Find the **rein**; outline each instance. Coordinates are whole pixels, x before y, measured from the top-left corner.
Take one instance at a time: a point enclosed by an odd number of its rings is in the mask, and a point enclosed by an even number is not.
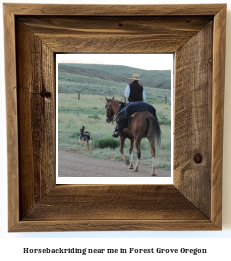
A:
[[[114,115],[111,119],[107,118],[107,122],[110,123],[114,124],[114,123],[116,120],[117,114],[119,113],[115,114],[117,113],[114,113],[112,109],[111,102],[113,100],[109,99],[108,105],[108,109],[112,111],[114,114]],[[120,111],[121,107],[121,103],[125,103],[124,104],[126,103],[122,102],[123,98],[123,96],[121,100],[119,103],[118,108],[118,112]]]
[[[107,122],[110,123],[114,124],[114,123],[116,119],[117,114],[114,113],[114,115],[112,119],[108,119],[107,117]],[[109,108],[112,112],[113,111],[111,105],[111,101],[110,99],[108,104],[109,104],[108,110]]]

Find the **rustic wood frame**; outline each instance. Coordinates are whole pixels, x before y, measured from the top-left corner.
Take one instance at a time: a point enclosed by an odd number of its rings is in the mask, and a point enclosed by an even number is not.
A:
[[[8,228],[11,232],[34,231],[147,230],[222,230],[222,199],[221,195],[222,175],[223,110],[224,88],[225,53],[226,4],[192,5],[126,5],[120,6],[98,5],[69,5],[3,4],[4,12],[7,119],[8,165]],[[98,52],[124,53],[128,52],[161,53],[175,53],[174,166],[174,185],[55,185],[55,53],[66,52]]]

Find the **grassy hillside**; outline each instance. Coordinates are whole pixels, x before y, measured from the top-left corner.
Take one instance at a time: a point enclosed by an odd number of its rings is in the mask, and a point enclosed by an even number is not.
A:
[[[60,63],[58,67],[58,88],[60,93],[66,93],[73,94],[79,92],[86,94],[97,94],[104,93],[107,95],[114,94],[120,96],[126,85],[132,81],[127,79],[137,72],[140,76],[140,84],[147,88],[152,88],[164,90],[171,90],[171,70],[157,71],[151,71],[138,69],[125,66],[109,65],[76,64],[68,64]]]

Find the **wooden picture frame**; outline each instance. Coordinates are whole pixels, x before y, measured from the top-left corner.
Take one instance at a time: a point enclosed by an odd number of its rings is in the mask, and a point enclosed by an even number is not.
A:
[[[6,83],[8,160],[8,207],[9,213],[8,228],[9,232],[36,231],[157,230],[222,230],[222,161],[225,52],[226,4],[190,5],[76,5],[3,4],[4,12],[4,27]],[[79,53],[175,53],[174,114],[174,185],[56,185],[55,178],[56,155],[55,110],[55,53]]]

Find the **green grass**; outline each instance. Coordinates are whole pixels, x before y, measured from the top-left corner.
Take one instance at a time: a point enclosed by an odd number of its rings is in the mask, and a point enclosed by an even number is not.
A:
[[[114,149],[109,147],[99,148],[99,141],[107,137],[111,137],[115,126],[106,122],[106,116],[105,105],[106,103],[104,95],[97,95],[81,94],[79,101],[77,94],[60,93],[60,98],[58,102],[58,146],[66,150],[73,150],[91,157],[115,160],[122,160],[122,157],[119,151],[119,147]],[[160,148],[156,147],[156,167],[171,170],[171,164],[171,104],[165,104],[162,98],[163,94],[161,96],[161,90],[158,90],[160,98],[155,98],[156,102],[152,104],[156,109],[159,120],[161,124],[162,139]],[[89,151],[84,147],[77,145],[79,134],[79,129],[85,126],[85,130],[90,132],[93,139]],[[142,139],[141,144],[141,164],[151,166],[151,156],[149,143],[147,139]],[[129,140],[126,140],[124,150],[127,157],[129,156]],[[118,95],[114,97],[119,100],[122,98]],[[134,147],[134,158],[135,160],[136,151]],[[118,138],[114,140],[118,143]],[[167,92],[163,89],[163,93]]]

